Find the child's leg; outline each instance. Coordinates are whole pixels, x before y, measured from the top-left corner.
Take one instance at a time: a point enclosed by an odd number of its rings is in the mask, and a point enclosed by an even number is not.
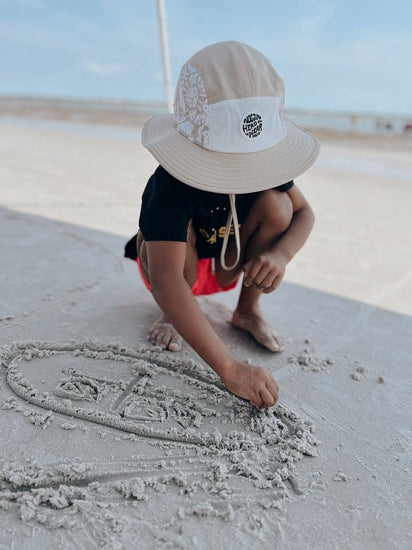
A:
[[[286,193],[269,190],[262,193],[255,203],[247,219],[240,229],[241,249],[241,258],[238,266],[233,271],[226,271],[220,266],[220,262],[216,262],[216,276],[220,285],[227,285],[241,274],[243,267],[249,260],[269,251],[280,237],[288,228],[291,222],[293,214],[292,202]],[[242,286],[238,303],[232,319],[234,325],[247,331],[262,345],[275,352],[283,349],[283,339],[276,334],[264,319],[259,306],[259,300],[262,293],[256,286]],[[233,239],[231,239],[228,246],[226,263],[230,264],[234,260],[236,252]]]
[[[148,331],[148,338],[153,344],[172,351],[177,351],[181,349],[182,339],[171,323],[167,315],[162,312],[158,318],[157,318]],[[198,257],[196,249],[196,237],[191,222],[189,222],[186,245],[186,258],[184,270],[184,276],[189,285],[192,287],[196,279]],[[149,267],[147,261],[146,245],[143,236],[140,232],[137,239],[137,250],[144,277],[150,283]]]

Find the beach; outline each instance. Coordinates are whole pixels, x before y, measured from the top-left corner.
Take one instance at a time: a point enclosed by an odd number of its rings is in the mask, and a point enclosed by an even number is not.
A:
[[[198,299],[213,326],[237,358],[269,368],[280,386],[279,406],[263,413],[226,392],[210,368],[186,344],[179,353],[161,352],[147,343],[147,331],[159,311],[140,279],[135,264],[123,258],[124,243],[137,231],[141,192],[157,164],[141,145],[139,126],[112,124],[45,122],[7,117],[0,119],[0,179],[1,269],[0,344],[1,348],[0,427],[1,432],[0,547],[24,550],[51,549],[248,548],[256,544],[263,548],[315,550],[409,550],[412,545],[411,513],[412,398],[412,259],[411,255],[412,145],[411,136],[360,136],[315,130],[323,147],[315,167],[295,180],[315,211],[316,225],[308,242],[289,265],[284,281],[276,292],[262,299],[262,308],[268,319],[286,339],[286,350],[280,354],[268,353],[229,323],[239,290]]]

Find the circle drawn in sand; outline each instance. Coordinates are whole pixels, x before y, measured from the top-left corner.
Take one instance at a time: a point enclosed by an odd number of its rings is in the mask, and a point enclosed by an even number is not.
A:
[[[265,527],[272,542],[276,510],[281,510],[286,498],[302,494],[293,476],[295,462],[304,455],[315,455],[316,442],[311,425],[280,405],[270,410],[260,411],[225,390],[214,373],[194,361],[183,361],[149,351],[130,350],[118,345],[84,342],[61,344],[45,342],[25,342],[0,348],[0,358],[8,388],[33,409],[37,426],[46,427],[47,420],[37,418],[58,413],[79,420],[81,425],[88,422],[126,432],[139,454],[119,461],[99,459],[92,463],[73,460],[50,464],[14,460],[0,465],[0,503],[3,509],[17,509],[21,521],[42,525],[51,530],[61,527],[73,529],[79,534],[90,528],[101,548],[135,547],[136,532],[142,548],[152,547],[160,540],[180,542],[182,547],[192,544],[182,535],[183,523],[199,528],[197,522],[201,517],[234,522],[233,530],[255,538],[255,530]],[[3,409],[24,410],[13,397],[3,404]],[[141,533],[149,529],[143,539]]]
[[[75,342],[64,344],[35,342],[16,344],[0,349],[0,357],[6,369],[6,381],[13,392],[25,401],[43,409],[148,438],[198,446],[217,453],[229,455],[239,474],[256,479],[280,482],[290,476],[295,461],[303,455],[316,455],[315,447],[317,442],[312,433],[312,425],[279,405],[267,411],[258,411],[248,403],[227,392],[214,374],[195,362],[177,360],[148,351],[131,350],[117,345],[86,342]]]

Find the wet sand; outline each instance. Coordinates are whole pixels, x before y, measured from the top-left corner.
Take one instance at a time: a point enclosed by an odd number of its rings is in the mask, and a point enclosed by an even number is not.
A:
[[[288,267],[287,276],[278,291],[261,302],[266,316],[287,339],[286,351],[272,356],[228,323],[239,290],[199,300],[215,328],[238,357],[270,368],[280,386],[280,406],[262,414],[224,391],[211,370],[185,345],[180,353],[161,353],[147,344],[145,333],[158,312],[133,263],[122,258],[123,243],[137,228],[140,194],[156,163],[132,135],[79,132],[77,127],[43,127],[0,122],[0,192],[1,284],[0,339],[2,363],[0,394],[0,426],[1,434],[0,541],[3,547],[24,549],[51,548],[248,548],[256,543],[265,548],[340,549],[409,549],[412,543],[409,506],[412,429],[410,359],[412,350],[411,231],[412,165],[408,139],[400,142],[326,136],[316,167],[296,181],[313,206],[317,220],[310,241]]]

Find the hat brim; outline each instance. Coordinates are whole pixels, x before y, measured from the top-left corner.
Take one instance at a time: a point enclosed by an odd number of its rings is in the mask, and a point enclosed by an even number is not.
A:
[[[320,148],[318,140],[286,117],[286,137],[274,146],[258,152],[248,153],[226,153],[210,151],[192,142],[179,132],[172,114],[167,113],[153,117],[145,124],[142,134],[142,142],[164,169],[177,179],[193,187],[210,192],[239,194],[265,190],[282,184],[292,180],[307,170],[317,158]]]

